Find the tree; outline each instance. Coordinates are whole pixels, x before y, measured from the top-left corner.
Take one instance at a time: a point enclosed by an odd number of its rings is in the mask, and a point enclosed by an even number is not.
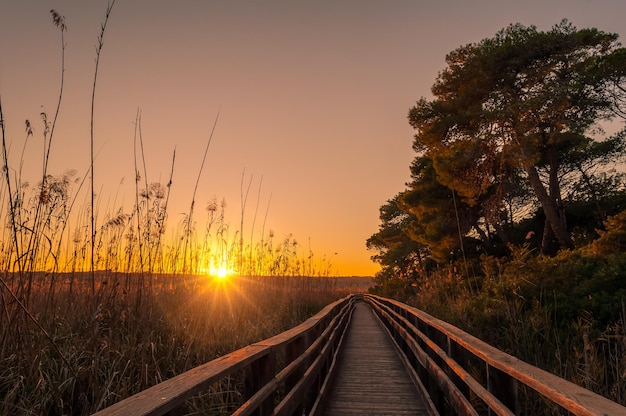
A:
[[[475,227],[480,216],[478,206],[471,206],[461,201],[457,201],[453,190],[438,181],[432,160],[426,157],[417,157],[411,165],[412,180],[407,189],[399,195],[398,202],[401,209],[411,214],[410,221],[407,221],[404,231],[410,238],[428,248],[433,259],[439,262],[443,262],[462,245],[461,237]]]
[[[479,205],[487,225],[502,233],[507,201],[522,197],[527,201],[537,201],[546,217],[542,247],[545,251],[553,234],[562,247],[571,248],[575,245],[567,226],[565,207],[562,197],[562,183],[565,174],[575,171],[586,174],[607,155],[623,152],[623,136],[619,135],[599,147],[594,136],[600,121],[611,119],[620,113],[619,104],[626,94],[623,85],[626,74],[626,53],[617,41],[617,35],[591,29],[578,30],[565,20],[547,32],[540,32],[533,26],[512,25],[496,34],[494,38],[460,47],[446,56],[447,67],[439,75],[432,89],[434,99],[430,101],[423,98],[409,111],[409,122],[416,130],[414,146],[419,158],[426,157],[432,161],[437,181],[458,193],[469,206]]]
[[[381,224],[378,231],[367,240],[367,248],[378,253],[372,256],[372,260],[378,262],[393,275],[405,279],[411,279],[423,269],[423,255],[424,246],[409,237],[405,230],[414,219],[413,215],[401,210],[398,205],[398,195],[380,208],[380,216]]]

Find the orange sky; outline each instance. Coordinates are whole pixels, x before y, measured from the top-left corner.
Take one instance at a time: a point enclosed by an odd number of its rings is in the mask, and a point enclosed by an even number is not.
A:
[[[626,35],[626,4],[623,0],[459,1],[398,1],[340,0],[293,1],[117,0],[105,36],[96,95],[95,145],[99,152],[95,167],[95,183],[105,206],[115,199],[130,209],[134,201],[133,135],[136,110],[140,107],[149,181],[167,183],[174,146],[177,152],[170,210],[170,227],[189,209],[193,188],[213,121],[222,108],[196,198],[198,206],[204,208],[211,199],[225,199],[230,227],[239,228],[241,179],[245,169],[245,184],[252,178],[243,235],[249,234],[259,194],[256,232],[269,204],[266,231],[272,229],[279,240],[291,233],[306,251],[309,245],[317,258],[331,258],[334,275],[372,275],[378,270],[365,247],[365,240],[378,229],[378,208],[402,189],[409,179],[412,133],[405,119],[409,108],[422,96],[427,96],[438,72],[443,68],[445,54],[462,44],[478,41],[515,21],[545,29],[567,17],[578,28],[591,27]],[[66,16],[66,85],[49,168],[54,175],[72,167],[82,176],[89,166],[89,117],[96,42],[107,2],[98,0],[4,1],[0,6],[0,92],[13,163],[18,160],[24,138],[24,119],[31,119],[36,131],[26,155],[24,169],[36,183],[41,163],[39,156],[41,144],[40,111],[54,112],[60,80],[60,36],[50,19],[50,8]]]

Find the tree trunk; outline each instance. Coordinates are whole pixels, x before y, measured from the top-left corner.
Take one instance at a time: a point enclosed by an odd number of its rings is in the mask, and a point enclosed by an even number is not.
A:
[[[541,248],[541,254],[548,255],[555,254],[556,244],[554,240],[555,235],[550,222],[545,218],[544,225],[544,229],[542,237]]]
[[[485,231],[477,224],[476,223],[473,227],[479,236],[483,244],[489,247],[493,246],[489,237]]]
[[[549,180],[550,199],[552,200],[558,212],[561,226],[567,231],[567,222],[564,208],[561,197],[559,181],[558,180],[558,171],[560,166],[558,157],[554,148],[550,148],[548,151],[548,156],[550,165]]]
[[[573,240],[567,229],[564,217],[564,212],[557,207],[557,203],[547,192],[540,178],[535,166],[531,165],[525,167],[525,170],[528,175],[530,184],[538,199],[541,205],[547,220],[550,224],[553,231],[562,246],[568,248],[574,248]]]

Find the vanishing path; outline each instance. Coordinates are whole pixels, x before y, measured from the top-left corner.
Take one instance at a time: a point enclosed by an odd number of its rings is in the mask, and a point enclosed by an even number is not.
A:
[[[352,320],[347,332],[342,352],[339,357],[335,378],[325,408],[325,415],[428,415],[427,406],[409,375],[395,347],[379,321],[374,315],[368,303],[358,302],[352,315]]]

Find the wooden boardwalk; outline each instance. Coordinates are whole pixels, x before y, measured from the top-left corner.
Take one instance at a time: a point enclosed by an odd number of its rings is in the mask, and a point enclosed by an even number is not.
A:
[[[429,415],[428,407],[419,390],[410,377],[394,345],[366,302],[358,302],[353,313],[351,324],[347,332],[344,346],[337,365],[336,374],[325,407],[325,415]]]
[[[509,415],[522,414],[529,404],[519,401],[518,386],[525,386],[526,392],[536,392],[526,399],[531,406],[543,403],[546,414],[558,409],[577,415],[626,415],[626,408],[610,400],[511,356],[424,312],[391,299],[368,294],[348,296],[330,304],[304,323],[268,339],[247,346],[164,381],[97,412],[97,416],[155,416],[184,411],[183,403],[224,380],[243,375],[248,399],[234,413],[238,415],[261,414],[293,415],[304,407],[317,415],[424,415],[438,414],[433,402],[425,392],[411,366],[405,368],[405,363],[412,362],[421,379],[427,385],[442,413],[477,414],[476,404],[482,415],[488,407],[490,414]],[[386,329],[390,327],[395,339],[405,345],[408,358],[398,352]],[[481,363],[486,367],[475,379],[472,375]],[[284,367],[276,364],[286,358],[287,362]],[[426,338],[427,334],[438,334],[435,338]],[[384,327],[376,316],[387,322]]]

